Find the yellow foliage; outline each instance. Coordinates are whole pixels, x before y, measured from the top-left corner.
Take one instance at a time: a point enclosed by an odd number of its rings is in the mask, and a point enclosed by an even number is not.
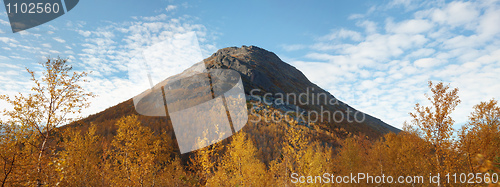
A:
[[[269,175],[266,171],[266,166],[258,159],[257,150],[253,142],[247,138],[245,132],[239,132],[232,136],[233,139],[223,159],[213,177],[210,178],[207,182],[207,186],[267,186],[272,184]]]

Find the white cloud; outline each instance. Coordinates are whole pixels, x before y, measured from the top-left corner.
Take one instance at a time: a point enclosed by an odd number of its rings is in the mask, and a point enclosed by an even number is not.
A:
[[[85,37],[88,37],[93,33],[89,31],[78,30],[77,32],[81,35]]]
[[[54,37],[53,39],[58,42],[61,43],[65,43],[66,41],[58,37]]]
[[[460,26],[473,24],[477,19],[479,15],[479,10],[478,12],[476,5],[471,2],[452,1],[443,9],[434,9],[432,12],[431,17],[433,21],[443,24],[447,24],[453,26]]]
[[[351,14],[348,18],[349,20],[356,19],[364,18],[366,16],[362,14]]]
[[[0,24],[8,26],[10,26],[10,23],[9,22],[2,19],[0,19]]]
[[[91,104],[89,108],[83,110],[82,116],[87,116],[103,110],[126,100],[130,99],[133,95],[130,94],[131,83],[126,79],[114,77],[106,78],[95,76],[93,73],[91,76],[87,77],[88,83],[81,85],[86,90],[91,91],[98,96],[89,100]]]
[[[0,37],[0,42],[7,43],[5,44],[14,43],[18,43],[18,41],[14,39],[6,37]]]
[[[148,21],[162,21],[167,19],[169,17],[165,14],[160,14],[160,15],[148,17],[142,17],[143,20]]]
[[[53,55],[50,56],[56,55],[61,53],[60,52],[56,50],[49,50],[48,52]]]
[[[167,12],[175,10],[177,7],[178,6],[172,5],[168,5],[165,9]]]
[[[404,50],[415,47],[419,47],[426,43],[427,39],[422,35],[408,35],[402,34],[386,35],[374,34],[369,36],[362,42],[356,45],[348,46],[340,50],[341,53],[348,55],[355,60],[361,60],[365,59],[376,60],[386,60],[391,57],[396,57],[404,53]]]
[[[316,50],[325,51],[334,50],[342,48],[342,46],[336,45],[332,45],[328,43],[324,42],[318,42],[320,43],[316,43],[310,46],[312,49]]]
[[[412,1],[410,0],[393,0],[389,2],[388,6],[404,6],[406,7],[411,5],[412,3]]]
[[[30,60],[30,58],[25,57],[21,56],[11,55],[12,56],[8,56],[11,58],[21,60]]]
[[[284,44],[283,46],[282,44],[282,48],[287,51],[295,51],[303,49],[307,47],[308,46],[300,44],[296,44],[288,45]]]
[[[417,10],[424,7],[431,7],[440,6],[445,2],[442,0],[435,1],[417,0],[390,0],[388,4],[384,5],[382,5],[377,9],[380,11],[385,11],[393,9],[398,9],[399,11],[403,10],[405,12],[409,12]]]
[[[88,89],[97,93],[99,97],[92,100],[92,108],[85,110],[85,114],[95,113],[132,97],[142,92],[145,88],[149,88],[149,81],[143,81],[145,77],[141,72],[145,72],[145,69],[137,68],[146,63],[155,83],[181,72],[197,62],[201,61],[204,56],[203,51],[216,49],[214,45],[204,42],[209,35],[203,25],[185,23],[185,18],[156,21],[158,17],[162,19],[167,17],[161,15],[148,18],[140,18],[144,21],[139,21],[120,23],[105,27],[87,31],[81,30],[79,34],[90,35],[85,40],[81,52],[77,52],[75,61],[81,61],[86,71],[94,71]],[[192,47],[197,46],[199,40],[201,44],[201,51]]]
[[[497,49],[499,50],[493,51],[489,54],[487,54],[477,58],[475,61],[480,63],[483,64],[492,64],[500,62],[500,49]]]
[[[326,40],[345,39],[350,39],[355,41],[359,41],[362,40],[362,37],[360,33],[355,31],[345,29],[341,29],[337,31],[335,31],[321,38],[322,40]]]
[[[377,32],[377,23],[376,23],[372,21],[364,20],[365,21],[357,22],[356,25],[360,27],[364,27],[365,28],[365,32],[369,34],[372,34]]]
[[[432,29],[433,25],[430,21],[421,19],[413,19],[411,20],[407,20],[399,23],[393,24],[390,20],[389,22],[386,27],[386,28],[389,32],[398,33],[414,34],[426,32]]]
[[[435,50],[430,48],[421,48],[417,50],[412,52],[408,55],[405,57],[409,58],[422,57],[426,57],[431,55],[435,53]]]
[[[8,68],[17,69],[23,69],[17,65],[6,63],[0,63],[0,67]],[[0,55],[0,59],[8,59],[7,57],[1,56]]]
[[[189,32],[185,33],[177,33],[173,37],[146,47],[143,50],[142,54],[146,63],[147,63],[153,79],[153,83],[156,84],[169,77],[182,72],[190,67],[194,64],[203,60],[203,58],[195,32]],[[134,69],[129,69],[129,74],[136,73]]]
[[[51,44],[47,43],[43,44],[42,43],[42,47],[47,48],[52,48]]]
[[[498,8],[499,7],[495,7],[498,9],[491,8],[487,10],[485,14],[480,17],[479,26],[477,27],[477,31],[480,35],[484,35],[489,38],[496,35],[500,32],[500,12]]]
[[[300,61],[293,61],[289,63],[295,66],[307,76],[309,80],[317,84],[324,89],[329,90],[330,85],[335,85],[343,81],[341,80],[349,77],[355,77],[351,72],[342,70],[339,64],[327,63],[322,62]],[[324,81],[325,77],[328,77],[329,81]]]
[[[421,58],[423,59],[419,59],[414,62],[415,66],[423,68],[428,68],[440,65],[442,61],[438,59],[434,58]]]

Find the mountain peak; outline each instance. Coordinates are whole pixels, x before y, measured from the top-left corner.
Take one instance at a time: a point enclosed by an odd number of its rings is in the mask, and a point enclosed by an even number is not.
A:
[[[239,58],[237,57],[244,57],[244,59],[256,59],[261,60],[265,58],[267,62],[278,62],[276,63],[282,62],[276,54],[272,52],[259,47],[253,45],[249,46],[244,45],[240,47],[228,47],[220,49],[216,52],[210,57],[207,59],[210,59],[216,57],[222,57],[227,56]]]
[[[238,71],[241,75],[247,89],[245,90],[248,92],[253,89],[257,88],[266,92],[279,93],[285,93],[293,91],[297,91],[295,86],[288,85],[290,81],[299,80],[303,80],[310,84],[306,77],[298,70],[294,67],[284,62],[274,53],[255,46],[244,46],[240,47],[229,47],[221,49],[208,58],[204,60],[205,66],[209,69],[232,69]]]
[[[242,45],[244,46],[238,47],[228,47],[220,49],[215,53],[211,56],[226,55],[247,54],[252,53],[273,53],[262,48],[255,46],[251,45],[251,46]]]

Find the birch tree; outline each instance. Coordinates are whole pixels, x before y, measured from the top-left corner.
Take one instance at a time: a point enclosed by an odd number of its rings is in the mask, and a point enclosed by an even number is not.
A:
[[[8,119],[8,125],[19,127],[18,132],[24,132],[28,134],[20,136],[16,136],[22,143],[25,150],[29,155],[23,159],[29,159],[33,166],[27,168],[33,172],[25,172],[30,173],[28,184],[37,186],[50,185],[49,179],[53,178],[49,173],[48,166],[52,163],[53,147],[49,145],[58,126],[64,125],[73,120],[70,116],[79,114],[85,108],[89,106],[88,98],[95,96],[90,92],[85,91],[80,84],[87,81],[84,78],[88,75],[85,71],[80,73],[72,72],[72,67],[67,64],[67,59],[56,58],[58,59],[49,59],[45,62],[40,63],[44,70],[40,79],[31,69],[26,68],[34,85],[31,89],[31,93],[26,95],[21,93],[13,97],[6,95],[0,96],[0,99],[5,101],[14,107],[10,111],[5,110],[4,114]]]

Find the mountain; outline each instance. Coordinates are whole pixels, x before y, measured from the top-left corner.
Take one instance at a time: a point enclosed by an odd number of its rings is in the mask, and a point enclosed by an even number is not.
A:
[[[302,125],[309,128],[313,137],[321,137],[320,133],[335,134],[339,137],[344,137],[348,134],[365,135],[371,139],[375,139],[389,132],[398,133],[400,130],[389,125],[381,120],[360,111],[337,99],[329,93],[308,80],[304,74],[294,67],[282,61],[276,54],[255,46],[243,46],[241,47],[230,47],[221,49],[203,61],[196,64],[177,75],[171,77],[159,83],[155,87],[163,86],[180,78],[193,75],[203,64],[208,69],[232,69],[240,74],[243,84],[250,116],[256,111],[273,110],[292,117]],[[133,101],[130,99],[117,105],[61,128],[75,127],[86,129],[90,123],[98,125],[99,132],[106,137],[114,135],[116,131],[115,123],[118,118],[136,113]],[[175,139],[171,122],[166,117],[156,117],[140,116],[142,123],[156,132],[167,131]],[[265,125],[272,129],[272,124],[263,122],[253,123],[249,122],[244,129],[261,128],[260,126]],[[185,83],[184,87],[190,87],[192,83]],[[146,92],[142,94],[146,97],[152,95]]]
[[[232,69],[238,71],[242,77],[246,94],[250,94],[250,90],[259,89],[266,93],[270,93],[275,96],[288,95],[308,95],[309,99],[302,99],[302,105],[300,100],[289,97],[291,101],[286,102],[295,104],[308,111],[313,111],[322,112],[321,107],[323,107],[323,111],[339,111],[345,114],[344,119],[349,113],[349,119],[353,120],[357,111],[357,119],[362,120],[360,116],[365,115],[366,119],[360,123],[346,124],[346,120],[341,124],[357,126],[360,132],[375,131],[384,134],[390,132],[399,132],[400,130],[370,115],[363,113],[340,101],[329,93],[308,80],[304,74],[294,67],[282,61],[276,54],[255,46],[243,46],[240,48],[234,47],[224,48],[219,50],[211,56],[203,61],[208,69]],[[329,122],[335,122],[332,118]],[[340,117],[336,118],[340,121]]]

